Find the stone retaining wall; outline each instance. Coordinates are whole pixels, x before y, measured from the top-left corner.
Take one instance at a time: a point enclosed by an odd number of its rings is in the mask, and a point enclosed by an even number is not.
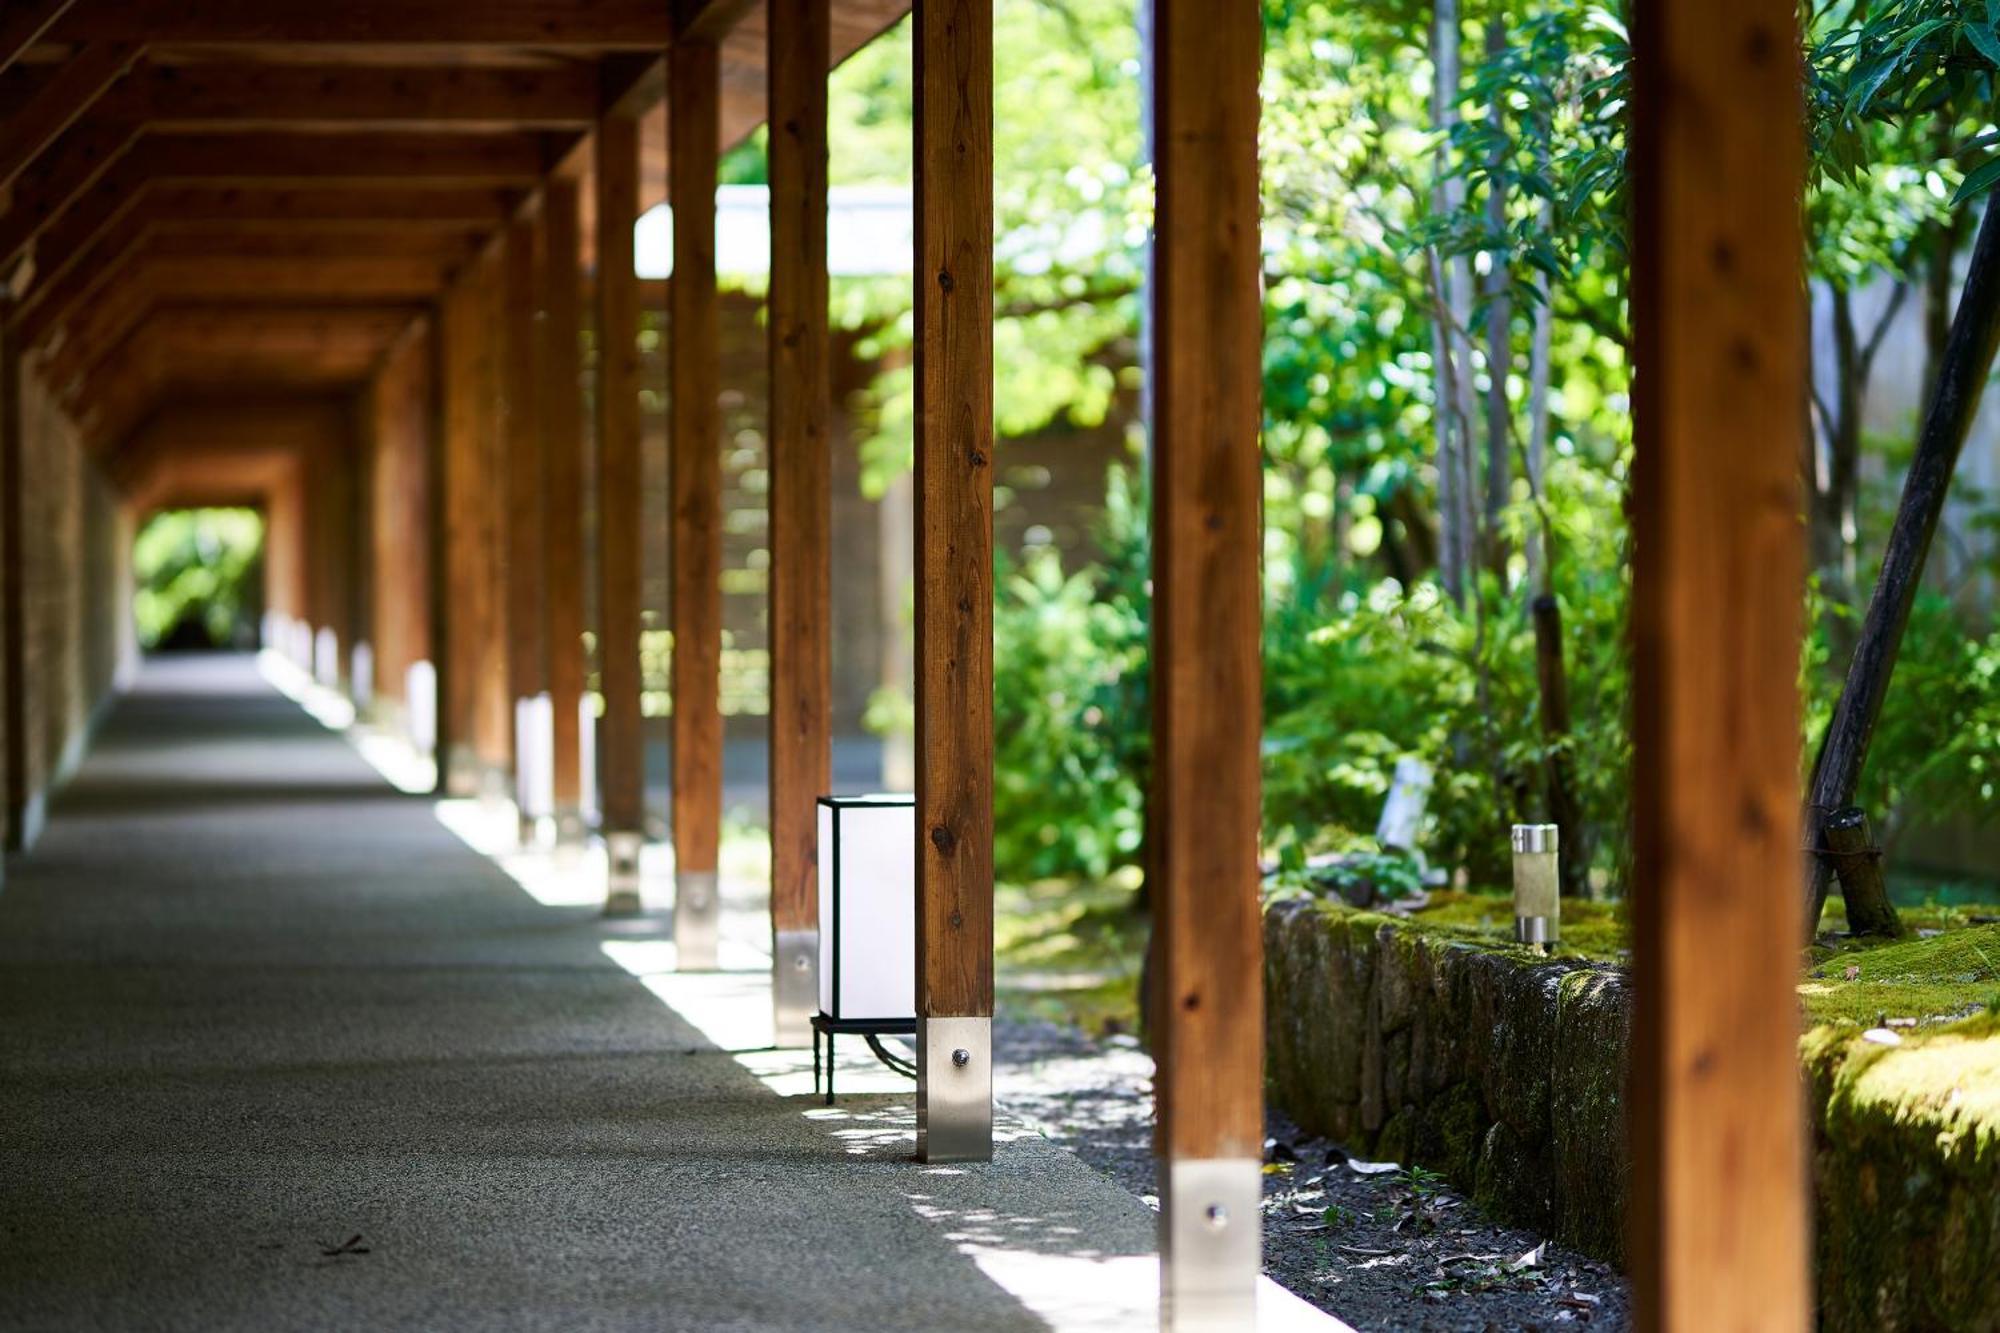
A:
[[[1624,1205],[1629,1178],[1621,1101],[1630,1025],[1630,988],[1621,969],[1424,936],[1404,921],[1325,903],[1275,903],[1265,917],[1268,1024],[1267,1075],[1273,1100],[1304,1129],[1338,1139],[1357,1153],[1436,1169],[1498,1216],[1611,1262],[1622,1261]],[[1910,1037],[1895,1048],[1862,1041],[1854,1029],[1817,1028],[1802,1042],[1803,1064],[1812,1106],[1820,1328],[1828,1330],[2000,1330],[2000,1016],[1975,1024]]]

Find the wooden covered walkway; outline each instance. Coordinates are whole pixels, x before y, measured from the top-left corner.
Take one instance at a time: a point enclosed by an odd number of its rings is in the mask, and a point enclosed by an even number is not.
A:
[[[601,838],[610,858],[603,909],[638,906],[635,875],[650,822],[664,823],[676,856],[675,941],[683,971],[714,966],[722,753],[721,397],[713,220],[719,153],[769,124],[771,1005],[780,1045],[804,1044],[817,916],[813,800],[828,787],[831,530],[827,272],[827,70],[908,13],[914,30],[917,1162],[869,1162],[886,1196],[925,1193],[945,1171],[966,1200],[1006,1176],[993,1142],[993,0],[0,0],[0,766],[14,887],[0,935],[8,986],[46,977],[74,1006],[0,1033],[31,1076],[27,1146],[7,1162],[22,1308],[40,1314],[116,1290],[120,1273],[203,1314],[183,1264],[225,1248],[254,1313],[268,1255],[324,1241],[335,1249],[371,1208],[371,1189],[424,1200],[413,1225],[431,1254],[385,1288],[404,1321],[448,1325],[458,1310],[586,1327],[594,1314],[651,1301],[657,1326],[766,1326],[661,1277],[674,1244],[797,1249],[818,1202],[749,1211],[747,1183],[847,1164],[794,1127],[767,1140],[698,1095],[670,1113],[646,1090],[675,1076],[617,1056],[675,1040],[670,1022],[642,1031],[637,1004],[608,976],[573,967],[581,922],[553,929],[492,898],[482,871],[377,796],[345,761],[279,737],[248,747],[257,767],[175,786],[150,773],[122,805],[89,794],[122,767],[178,754],[226,766],[227,726],[280,730],[267,700],[225,710],[134,677],[127,564],[135,522],[165,505],[252,503],[268,516],[271,643],[433,751],[445,794],[506,796],[526,754],[553,755],[547,818],[571,840]],[[1637,6],[1633,33],[1638,1006],[1633,1277],[1648,1329],[1799,1329],[1809,1316],[1790,944],[1799,918],[1796,694],[1803,307],[1795,8],[1783,0],[1678,0]],[[1259,0],[1152,0],[1154,701],[1151,894],[1166,1319],[1182,1329],[1248,1325],[1258,1266],[1261,1149]],[[671,606],[657,627],[642,617],[644,409],[665,400]],[[671,809],[644,808],[641,653],[648,629],[668,631]],[[260,1172],[240,1225],[214,1230],[214,1203],[250,1168],[289,1152],[326,1198],[282,1225],[287,1173]],[[634,272],[633,223],[651,205],[674,206],[673,279],[643,284]],[[121,684],[142,690],[116,716],[98,767],[50,825],[51,801]],[[586,1181],[559,1250],[521,1205],[539,1179]],[[659,1116],[712,1149],[706,1178],[672,1154],[635,1165]],[[574,1065],[540,1104],[522,1099],[510,1059],[527,1049]],[[972,1282],[961,1263],[912,1241],[897,1279]],[[385,1013],[349,984],[363,968],[435,1009]],[[68,1128],[59,1099],[133,1114],[117,1132]],[[503,1198],[453,1153],[462,1139],[523,1191]],[[265,788],[324,762],[326,788],[294,802]],[[784,1301],[843,1301],[810,1270],[788,1275]],[[327,1296],[358,1325],[393,1322],[355,1293]],[[320,1118],[387,1101],[367,1135]],[[387,873],[404,852],[428,869],[421,892]],[[664,337],[666,373],[652,382],[641,346]],[[490,1061],[461,1065],[475,1018]],[[218,823],[203,782],[234,784]],[[210,744],[168,715],[224,727]],[[60,1211],[65,1188],[104,1206]]]

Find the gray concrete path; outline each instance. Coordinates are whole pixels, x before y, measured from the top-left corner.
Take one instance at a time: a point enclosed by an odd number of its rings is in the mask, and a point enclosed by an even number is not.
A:
[[[1140,1202],[1033,1135],[1011,1135],[990,1167],[928,1170],[911,1162],[908,1099],[857,1098],[829,1117],[810,1098],[781,1096],[605,953],[609,930],[590,907],[544,907],[439,825],[429,801],[395,794],[346,744],[265,685],[248,659],[155,661],[115,711],[34,854],[11,863],[0,899],[0,1329],[523,1329],[990,1330],[1144,1324],[1110,1289],[1152,1284],[1153,1217]]]

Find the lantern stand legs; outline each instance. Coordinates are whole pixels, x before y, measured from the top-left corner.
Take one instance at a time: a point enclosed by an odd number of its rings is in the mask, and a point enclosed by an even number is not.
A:
[[[809,1022],[813,1035],[814,1069],[814,1092],[819,1092],[821,1085],[821,1038],[825,1040],[825,1104],[832,1105],[834,1098],[834,1038],[839,1034],[862,1035],[878,1060],[891,1070],[910,1078],[916,1078],[915,1068],[883,1047],[879,1039],[885,1035],[916,1036],[918,1023],[908,1020],[844,1020],[831,1018],[821,1012],[812,1015]]]

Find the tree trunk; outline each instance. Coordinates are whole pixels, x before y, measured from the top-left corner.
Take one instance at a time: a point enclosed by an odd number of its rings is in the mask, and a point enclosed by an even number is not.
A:
[[[1449,597],[1462,603],[1469,589],[1472,564],[1476,556],[1474,496],[1467,486],[1470,472],[1472,404],[1469,355],[1461,361],[1462,328],[1469,295],[1459,280],[1461,264],[1433,250],[1429,257],[1433,303],[1434,413],[1437,438],[1437,481],[1440,581]],[[1433,126],[1443,139],[1457,122],[1461,77],[1461,14],[1459,0],[1434,0],[1430,40],[1434,75],[1430,108]],[[1449,174],[1449,148],[1441,142],[1434,166],[1436,178],[1431,201],[1433,212],[1441,216],[1456,213],[1463,203],[1463,184]]]
[[[1503,527],[1504,512],[1511,501],[1512,414],[1507,385],[1512,368],[1512,304],[1509,268],[1496,251],[1485,282],[1486,309],[1485,330],[1488,377],[1485,419],[1486,445],[1484,502],[1485,564],[1497,574],[1504,576],[1508,552]],[[1503,234],[1506,227],[1506,198],[1500,182],[1505,156],[1505,146],[1496,148],[1490,162],[1485,216],[1494,234]],[[1486,26],[1485,49],[1491,59],[1506,53],[1507,33],[1504,18],[1497,13]]]
[[[1831,812],[1823,823],[1821,861],[1841,885],[1850,934],[1900,937],[1905,931],[1887,893],[1882,868],[1882,850],[1871,843],[1866,812],[1850,806]]]
[[[2000,341],[2000,208],[1989,204],[1981,223],[1922,432],[1908,472],[1881,569],[1835,711],[1814,766],[1806,819],[1808,849],[1821,847],[1826,816],[1853,801],[1924,566],[1963,444],[1975,415]],[[1814,935],[1827,891],[1828,869],[1816,855],[1809,862],[1808,941]]]
[[[1545,767],[1547,804],[1551,821],[1558,826],[1559,866],[1563,896],[1588,897],[1589,845],[1585,837],[1580,811],[1570,784],[1568,762],[1562,747],[1568,738],[1571,726],[1559,605],[1555,596],[1544,593],[1533,600],[1532,611],[1535,639],[1540,724],[1550,751]]]

